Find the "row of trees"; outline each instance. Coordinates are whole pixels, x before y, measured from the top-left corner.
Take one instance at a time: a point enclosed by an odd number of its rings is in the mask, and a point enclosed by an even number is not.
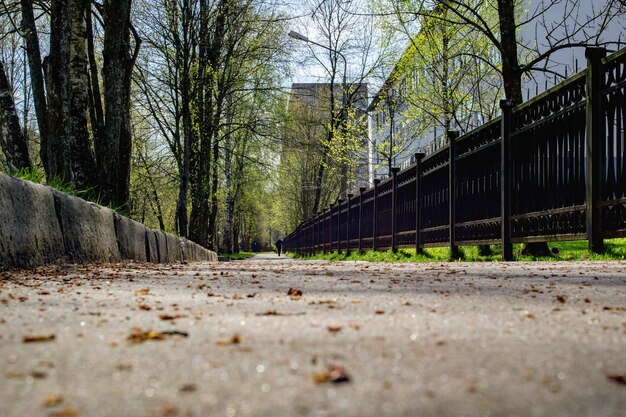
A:
[[[238,251],[240,240],[248,244],[269,227],[271,207],[262,205],[270,191],[285,103],[281,82],[288,73],[285,27],[288,19],[277,0],[103,0],[3,0],[0,10],[0,145],[3,157],[0,166],[9,173],[40,172],[47,182],[62,182],[152,226],[175,231],[207,247],[231,252]],[[36,124],[28,117],[34,109]]]
[[[607,36],[607,29],[619,27],[618,19],[624,11],[623,2],[616,0],[605,0],[591,4],[577,0],[439,0],[371,0],[366,3],[357,1],[321,0],[312,5],[313,24],[328,10],[334,10],[335,21],[350,22],[342,31],[316,29],[316,33],[331,50],[327,59],[320,59],[319,50],[312,48],[308,51],[313,60],[323,64],[338,59],[332,48],[344,52],[352,46],[348,67],[365,68],[374,98],[370,111],[380,121],[374,126],[382,130],[361,141],[361,153],[380,154],[389,171],[402,151],[409,155],[433,139],[433,131],[444,133],[450,130],[467,131],[498,115],[500,98],[519,104],[523,102],[523,85],[538,76],[563,79],[569,74],[558,62],[560,52],[590,45],[604,45],[616,49],[620,39]],[[324,206],[313,204],[313,210],[296,210],[304,204],[308,195],[292,185],[289,195],[295,200],[299,194],[302,204],[293,204],[290,219],[304,220]],[[364,22],[369,18],[380,31],[368,33],[369,43],[375,43],[377,48],[367,48],[368,42],[355,43],[353,33],[364,34]],[[322,193],[342,196],[341,187],[329,181]],[[336,73],[325,68],[325,82],[336,82]],[[321,184],[301,179],[302,190],[309,184],[318,192]],[[384,59],[365,61],[362,57],[371,57],[374,51]],[[541,244],[529,250],[547,251],[547,245]],[[358,80],[348,69],[349,84]],[[363,183],[352,182],[352,191],[357,187]],[[325,162],[327,167],[333,167],[333,160]],[[375,167],[371,170],[375,174],[382,169]],[[356,152],[351,150],[346,153],[355,157]],[[309,169],[302,165],[301,172]],[[362,7],[356,12],[355,5]]]

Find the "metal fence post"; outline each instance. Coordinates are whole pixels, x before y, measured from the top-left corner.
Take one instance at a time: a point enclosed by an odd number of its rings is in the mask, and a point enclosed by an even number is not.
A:
[[[513,251],[511,229],[511,172],[512,168],[511,147],[510,141],[511,139],[511,131],[512,111],[515,105],[514,101],[510,100],[500,100],[500,107],[502,111],[501,128],[501,153],[500,176],[501,206],[501,231],[502,259],[505,261],[513,261]]]
[[[358,249],[359,253],[363,253],[362,239],[362,235],[363,213],[363,194],[366,189],[365,187],[360,187],[359,190],[359,208],[358,241]]]
[[[459,132],[455,131],[447,131],[446,134],[448,139],[449,153],[449,232],[450,255],[451,259],[460,259],[460,253],[456,241],[456,229],[455,231],[456,216],[456,146],[455,142],[459,136]]]
[[[423,251],[423,246],[421,242],[421,194],[422,192],[421,187],[422,165],[422,161],[425,156],[425,153],[415,153],[415,168],[416,172],[415,187],[416,185],[415,192],[415,247],[417,255]]]
[[[327,217],[326,210],[327,209],[323,210],[323,220],[322,231],[323,249],[323,253],[325,254],[327,253],[326,230],[326,219]]]
[[[340,199],[338,199],[337,212],[337,252],[340,253],[341,249],[341,218],[342,206],[345,201],[346,200]]]
[[[374,251],[378,250],[377,249],[377,227],[378,215],[377,208],[378,190],[378,186],[380,182],[380,179],[374,179],[374,189],[373,212],[373,241],[372,246]]]
[[[331,206],[329,208],[330,212],[330,231],[329,236],[330,234],[329,243],[329,252],[332,253],[333,251],[333,217],[334,203],[329,205]]]
[[[347,196],[348,198],[347,202],[346,225],[346,254],[347,256],[350,252],[350,236],[351,230],[350,219],[351,221],[350,215],[351,201],[352,203],[353,194],[349,193]]]
[[[599,205],[601,199],[602,173],[602,155],[604,151],[603,146],[605,140],[605,131],[602,110],[602,91],[604,74],[602,68],[602,60],[606,55],[606,49],[599,47],[588,47],[585,52],[588,64],[586,78],[586,204],[586,226],[588,245],[588,251],[596,253],[602,252],[604,248],[601,227],[601,209]]]
[[[392,191],[391,224],[391,247],[393,252],[396,253],[398,248],[397,245],[396,233],[397,225],[397,175],[400,170],[400,167],[392,167]]]

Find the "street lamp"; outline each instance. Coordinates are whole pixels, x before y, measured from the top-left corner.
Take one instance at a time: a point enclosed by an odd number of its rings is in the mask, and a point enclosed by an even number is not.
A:
[[[342,105],[341,109],[342,129],[343,131],[345,129],[345,125],[347,121],[346,106],[347,96],[346,92],[347,80],[346,82],[347,74],[347,61],[345,55],[338,50],[329,47],[311,40],[307,37],[293,30],[288,33],[288,36],[296,40],[304,42],[318,46],[340,56],[344,63],[344,67],[342,83]],[[346,174],[343,174],[342,183],[341,185],[343,189],[345,183],[347,183]],[[347,192],[347,185],[345,190],[341,190],[342,194]]]

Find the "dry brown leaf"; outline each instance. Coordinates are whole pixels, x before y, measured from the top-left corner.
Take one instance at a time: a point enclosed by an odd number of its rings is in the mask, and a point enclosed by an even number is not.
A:
[[[303,293],[301,290],[293,288],[289,288],[287,295],[291,296],[292,297],[302,297]]]
[[[133,332],[126,339],[131,343],[135,344],[142,343],[146,341],[159,341],[164,340],[168,336],[178,336],[187,337],[188,333],[180,331],[174,330],[160,332],[152,330],[144,331],[140,328],[135,327],[137,328],[133,328]]]
[[[555,300],[561,303],[565,303],[567,298],[565,295],[556,295],[555,298]]]
[[[327,329],[330,333],[335,334],[341,331],[342,329],[342,327],[340,326],[327,326]]]
[[[196,385],[191,383],[186,383],[188,384],[183,384],[179,389],[180,392],[183,392],[188,393],[197,391],[197,387]]]
[[[56,339],[56,335],[54,334],[49,334],[45,335],[28,335],[23,337],[23,343],[27,343],[44,342],[54,341]]]
[[[146,304],[139,304],[138,307],[139,309],[149,311],[153,308],[152,307]]]
[[[187,317],[187,315],[185,314],[176,314],[172,315],[168,314],[160,314],[159,317],[162,320],[168,321],[169,320],[175,320],[175,319]]]
[[[613,374],[611,375],[606,375],[608,379],[609,379],[619,384],[625,384],[626,386],[626,375],[623,375]]]
[[[149,288],[144,288],[146,289],[143,289],[136,291],[136,295],[140,295],[143,296],[151,294]]]
[[[44,398],[43,403],[46,407],[52,407],[57,405],[63,402],[64,398],[63,394],[54,394],[48,396]]]
[[[375,312],[373,312],[377,315],[380,315],[385,314],[385,311],[381,310],[375,310]]]
[[[329,364],[326,371],[320,373],[316,373],[312,375],[312,379],[315,383],[319,384],[324,383],[343,383],[350,382],[351,379],[344,368],[333,364]]]
[[[227,339],[219,339],[217,342],[218,345],[223,346],[239,344],[241,343],[241,336],[238,334],[234,334],[231,338]]]

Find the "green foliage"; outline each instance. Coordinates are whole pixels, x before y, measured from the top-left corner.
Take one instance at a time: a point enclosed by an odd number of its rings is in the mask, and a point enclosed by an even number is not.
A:
[[[594,254],[587,251],[587,241],[571,241],[555,242],[550,245],[556,253],[551,257],[537,257],[521,255],[522,245],[514,245],[515,261],[575,261],[590,260],[595,261],[626,260],[626,238],[605,240],[605,252],[601,254]],[[339,253],[335,252],[302,257],[294,253],[289,253],[291,257],[307,260],[350,261],[385,262],[445,262],[450,260],[449,248],[444,247],[426,248],[422,253],[416,254],[415,249],[401,249],[394,253],[390,250],[382,252],[367,251],[360,253],[353,251],[348,254],[344,252]],[[481,257],[476,246],[460,246],[462,257],[459,261],[468,262],[487,262],[502,261],[500,245],[493,245],[493,255]]]
[[[55,177],[49,180],[45,180],[43,172],[38,169],[22,169],[15,177],[32,182],[46,185],[59,191],[71,195],[76,196],[81,198],[102,205],[102,200],[101,198],[94,188],[92,188],[77,190],[74,183],[66,180],[60,177]],[[115,210],[115,208],[111,207],[110,208]]]
[[[254,256],[256,254],[252,252],[240,252],[238,253],[229,254],[230,260],[234,260],[232,261],[238,260],[242,260],[250,258]]]

